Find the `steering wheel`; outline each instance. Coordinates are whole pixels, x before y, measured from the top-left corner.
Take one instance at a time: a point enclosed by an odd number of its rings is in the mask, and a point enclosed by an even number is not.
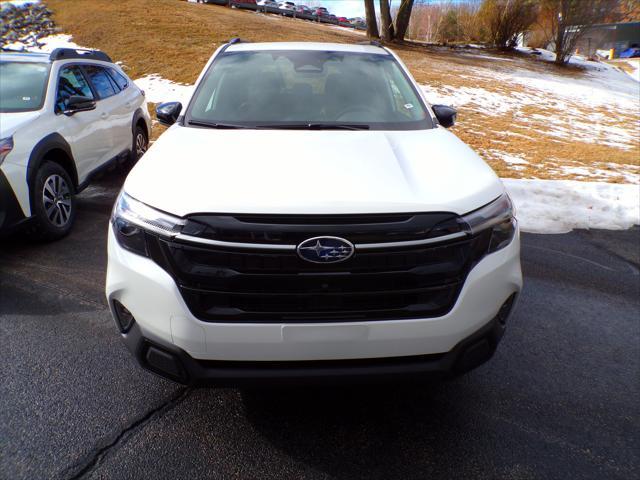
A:
[[[351,106],[346,108],[339,112],[339,113],[336,117],[336,121],[345,120],[349,121],[352,120],[348,118],[344,119],[342,118],[350,114],[359,113],[368,113],[374,115],[376,112],[371,108],[367,106]]]

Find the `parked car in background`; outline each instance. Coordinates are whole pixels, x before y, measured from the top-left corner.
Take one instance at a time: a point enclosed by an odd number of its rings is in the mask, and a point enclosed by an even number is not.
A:
[[[348,18],[344,17],[337,17],[337,21],[341,23],[350,23]]]
[[[70,231],[76,215],[75,195],[87,186],[96,174],[117,162],[139,159],[147,149],[151,123],[144,94],[104,52],[58,48],[49,53],[0,53],[0,232],[6,233],[23,225],[34,238],[45,240],[59,239]]]
[[[318,7],[313,10],[313,15],[319,17],[325,17],[329,15],[329,11],[324,7]]]
[[[282,10],[291,11],[295,11],[295,3],[288,1],[284,1],[286,2],[281,2],[278,4],[278,8]]]
[[[309,7],[305,5],[297,5],[295,11],[300,14],[313,15],[313,10]]]
[[[325,18],[333,22],[336,22],[337,20],[337,16],[333,14],[329,13]]]
[[[257,0],[256,3],[256,5],[266,7],[278,8],[278,5],[276,1],[274,0]]]
[[[180,383],[224,385],[254,382],[269,386],[285,381],[301,384],[330,378],[347,382],[376,377],[393,380],[463,374],[488,360],[497,348],[522,285],[519,232],[513,206],[499,178],[478,155],[446,128],[455,124],[455,109],[427,103],[418,84],[396,54],[381,46],[315,43],[232,43],[219,47],[205,67],[187,106],[174,101],[157,106],[157,120],[170,126],[129,174],[115,205],[109,227],[106,298],[125,343],[142,367]]]

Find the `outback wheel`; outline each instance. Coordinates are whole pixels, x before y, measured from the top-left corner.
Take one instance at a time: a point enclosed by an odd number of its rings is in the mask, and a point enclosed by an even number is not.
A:
[[[73,184],[67,172],[59,164],[52,162],[44,162],[37,172],[31,190],[32,212],[34,216],[32,228],[29,233],[34,238],[50,241],[63,237],[69,232],[75,219],[76,209],[75,199],[73,195]]]
[[[141,126],[137,126],[135,130],[134,135],[132,149],[132,160],[135,162],[141,158],[148,148],[148,140],[147,135],[145,131]]]

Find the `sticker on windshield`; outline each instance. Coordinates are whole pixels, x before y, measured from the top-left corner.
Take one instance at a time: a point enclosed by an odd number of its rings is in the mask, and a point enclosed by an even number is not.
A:
[[[29,97],[23,96],[22,99],[24,101],[30,101],[31,99],[31,97]]]
[[[411,109],[414,108],[413,104],[409,103],[408,103],[403,106],[407,109]]]

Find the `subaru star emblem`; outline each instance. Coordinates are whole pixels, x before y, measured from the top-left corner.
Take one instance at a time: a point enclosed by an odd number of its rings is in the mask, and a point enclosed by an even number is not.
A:
[[[298,255],[303,259],[310,262],[319,263],[334,263],[344,261],[350,258],[354,252],[354,247],[352,243],[344,239],[336,237],[315,237],[306,240],[299,244],[297,248]]]

